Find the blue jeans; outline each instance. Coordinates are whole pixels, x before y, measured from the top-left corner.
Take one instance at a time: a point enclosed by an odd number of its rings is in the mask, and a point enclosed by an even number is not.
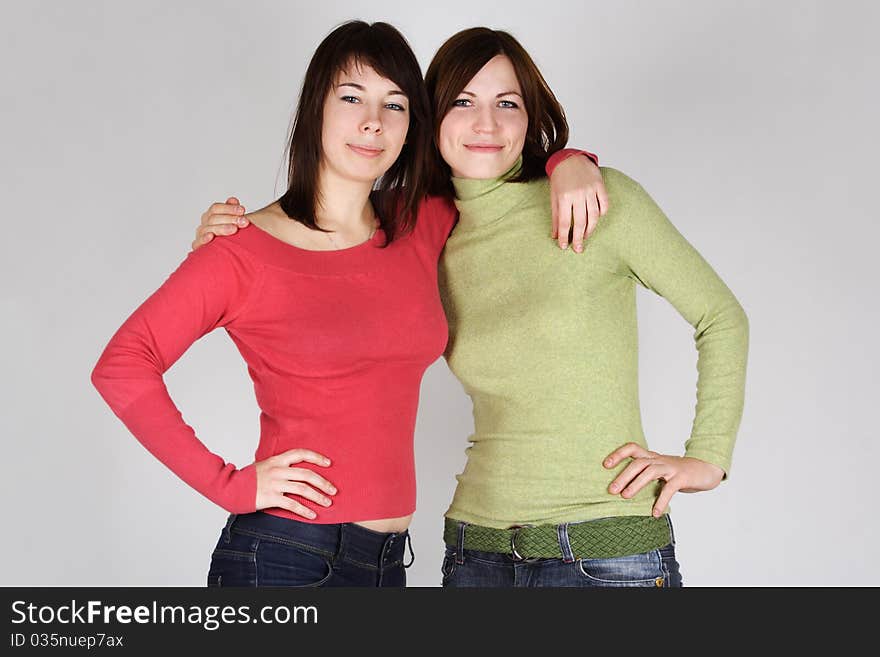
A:
[[[679,587],[683,585],[679,565],[675,559],[674,534],[671,544],[643,553],[618,557],[593,559],[584,558],[567,561],[561,558],[518,560],[508,554],[461,549],[456,545],[447,545],[442,568],[442,586],[447,587]],[[561,554],[572,554],[570,546],[560,546]],[[567,533],[561,532],[561,536],[567,541]]]
[[[409,533],[383,533],[374,531],[353,523],[333,524],[310,524],[259,512],[230,516],[213,551],[207,579],[208,587],[244,587],[267,586],[301,587],[403,587],[406,583],[405,569],[412,563],[404,564],[405,545],[409,542]]]

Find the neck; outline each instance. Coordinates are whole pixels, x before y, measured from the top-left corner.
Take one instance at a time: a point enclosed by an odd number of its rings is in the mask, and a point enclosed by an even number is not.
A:
[[[485,179],[451,178],[456,194],[455,203],[459,213],[458,231],[464,231],[488,225],[502,219],[530,198],[538,181],[531,183],[511,183],[507,180],[516,174],[521,165],[521,157],[509,170],[497,178]]]
[[[318,201],[316,209],[317,224],[322,228],[342,233],[355,232],[366,227],[372,229],[375,221],[372,205],[369,198],[373,183],[347,180],[322,165],[318,182]]]

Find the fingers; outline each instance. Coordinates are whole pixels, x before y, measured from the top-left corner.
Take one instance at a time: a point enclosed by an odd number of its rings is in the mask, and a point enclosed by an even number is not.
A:
[[[608,487],[608,491],[612,494],[617,494],[622,492],[650,463],[647,459],[635,459],[621,472],[615,478]]]
[[[306,482],[330,495],[334,495],[338,492],[333,484],[320,475],[310,470],[302,468],[287,468],[286,479],[293,481],[302,481]]]
[[[586,207],[588,218],[588,225],[586,231],[586,237],[589,237],[594,231],[598,223],[598,219],[600,215],[599,202],[598,197],[591,194],[588,194],[586,202],[587,208]]]
[[[211,239],[216,235],[230,235],[236,233],[239,228],[236,224],[224,223],[222,224],[208,224],[200,225],[196,232],[196,240],[205,243]],[[205,238],[210,235],[210,238],[206,239]]]
[[[327,508],[333,503],[329,496],[324,495],[307,484],[302,482],[291,481],[282,483],[278,489],[283,493],[294,494],[317,503]]]
[[[629,499],[633,497],[647,485],[653,481],[664,478],[672,474],[664,471],[662,465],[643,459],[639,459],[633,462],[641,464],[642,469],[635,478],[630,481],[621,491],[620,495],[625,499]]]
[[[230,197],[236,203],[213,203],[203,215],[203,218],[214,215],[233,216],[240,216],[245,214],[245,208],[238,203],[237,199]]]
[[[273,506],[276,507],[285,509],[297,515],[299,515],[308,519],[314,519],[318,516],[315,512],[297,501],[280,494],[274,501]]]
[[[191,244],[192,250],[196,250],[201,246],[208,243],[214,236],[212,232],[208,232],[203,235],[197,231],[196,238]]]
[[[675,478],[671,478],[664,483],[655,503],[651,514],[655,517],[660,517],[666,510],[671,499],[679,489]]]
[[[635,442],[629,442],[614,450],[603,462],[604,467],[608,468],[612,468],[619,464],[624,458],[644,458],[652,456],[656,456],[656,452],[651,452]]]
[[[603,216],[608,212],[610,205],[607,193],[604,184],[600,184],[597,189],[597,198],[600,208],[600,215]]]
[[[239,228],[243,228],[249,225],[249,220],[244,216],[245,208],[241,206],[238,199],[234,197],[229,197],[226,203],[213,203],[201,217],[199,226],[196,231],[196,236],[191,245],[194,250],[211,241],[215,235],[231,235],[237,232]]]
[[[574,222],[573,227],[572,244],[573,250],[577,253],[583,252],[583,244],[584,236],[587,226],[587,213],[586,205],[581,201],[576,201],[573,205]]]
[[[559,213],[558,208],[558,199],[556,194],[551,194],[551,212],[552,216],[551,229],[551,238],[556,239],[558,232],[558,217]]]
[[[295,448],[286,451],[275,456],[276,465],[282,465],[289,466],[295,463],[303,462],[307,462],[326,467],[330,465],[330,459],[318,453],[308,449],[299,448]]]
[[[567,199],[560,199],[557,226],[557,233],[556,238],[561,249],[566,249],[568,245],[568,239],[572,224],[572,205]]]

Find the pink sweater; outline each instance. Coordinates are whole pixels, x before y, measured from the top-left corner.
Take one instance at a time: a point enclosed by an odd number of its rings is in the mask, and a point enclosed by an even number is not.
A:
[[[94,386],[138,440],[186,483],[231,513],[256,511],[256,474],[253,464],[240,469],[210,451],[187,425],[169,395],[162,377],[195,340],[218,327],[226,329],[248,365],[261,411],[259,443],[254,458],[257,462],[295,447],[315,450],[332,460],[328,469],[303,463],[296,466],[316,469],[339,489],[328,509],[296,495],[295,499],[317,512],[316,523],[336,523],[409,515],[416,507],[413,437],[421,378],[427,367],[443,353],[448,332],[437,288],[437,260],[456,217],[454,205],[440,198],[423,202],[415,230],[382,250],[383,231],[362,245],[338,251],[312,251],[296,248],[253,226],[194,251],[153,295],[134,311],[109,342],[92,373]],[[281,508],[271,508],[267,513],[307,521]]]
[[[317,513],[316,523],[335,523],[405,516],[414,512],[416,499],[413,437],[421,379],[426,368],[443,353],[447,339],[447,327],[437,287],[437,260],[458,214],[451,200],[428,198],[421,206],[415,230],[381,250],[382,230],[362,245],[339,251],[308,251],[289,245],[253,226],[191,252],[170,278],[127,319],[109,342],[92,373],[92,382],[108,404],[133,434],[156,457],[192,487],[231,513],[248,513],[256,510],[256,472],[253,464],[240,469],[209,450],[183,420],[164,383],[163,375],[195,341],[215,328],[224,327],[246,361],[260,409],[260,436],[254,460],[259,461],[293,448],[309,448],[330,458],[331,467],[316,469],[339,490],[328,509],[299,496],[294,498]],[[566,157],[583,153],[598,163],[595,155],[568,148],[553,155],[547,163],[548,174]],[[308,523],[305,518],[274,507],[265,512]]]

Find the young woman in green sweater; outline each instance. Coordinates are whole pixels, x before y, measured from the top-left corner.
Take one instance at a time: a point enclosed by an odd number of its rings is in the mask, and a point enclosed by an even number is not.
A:
[[[610,207],[580,256],[546,245],[542,250],[531,247],[548,221],[548,185],[540,169],[548,136],[567,130],[562,110],[531,58],[514,38],[503,32],[474,27],[450,38],[437,52],[425,76],[438,124],[435,134],[441,157],[434,163],[433,193],[454,196],[460,218],[441,255],[441,291],[450,331],[446,360],[473,400],[475,429],[465,468],[446,516],[444,584],[451,586],[678,586],[681,580],[667,508],[674,493],[714,489],[726,475],[742,410],[748,337],[747,318],[733,294],[636,182],[615,169],[602,169]],[[694,328],[699,355],[696,417],[682,457],[649,451],[639,418],[635,284],[662,294]],[[580,358],[572,361],[570,345],[579,345]]]
[[[543,170],[550,150],[567,131],[564,113],[531,58],[514,38],[503,32],[475,27],[452,36],[437,52],[425,77],[436,115],[435,137],[439,150],[433,166],[432,193],[453,198],[460,214],[441,258],[440,285],[450,333],[446,360],[473,400],[475,431],[445,524],[446,555],[442,568],[444,586],[681,586],[667,504],[674,493],[710,490],[726,476],[742,410],[748,335],[747,318],[733,294],[636,182],[614,169],[603,168],[608,210],[579,256],[542,238],[551,219],[550,189]],[[639,419],[635,284],[662,294],[693,327],[699,355],[696,417],[682,457],[649,451]],[[215,207],[203,217],[196,243],[208,233],[222,234],[223,213],[234,210]],[[571,359],[572,344],[580,345],[580,359]]]

